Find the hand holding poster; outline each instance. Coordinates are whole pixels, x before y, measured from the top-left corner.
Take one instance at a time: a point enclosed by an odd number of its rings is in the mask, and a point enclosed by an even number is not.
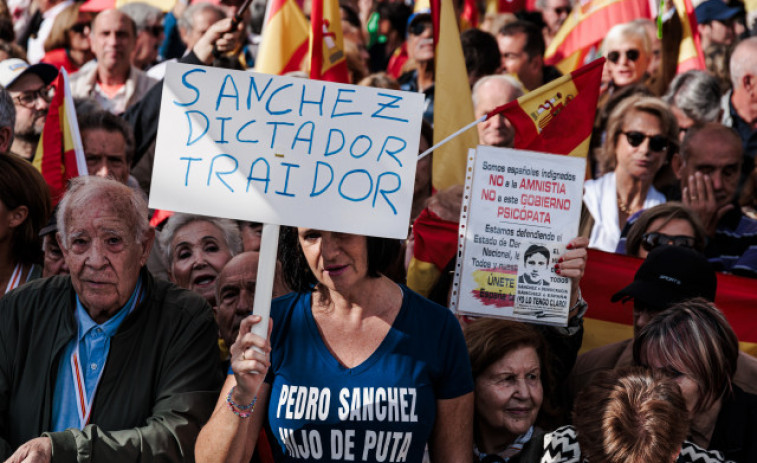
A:
[[[422,95],[411,93],[223,69],[176,64],[168,66],[164,86],[149,207],[251,221],[405,239],[412,199],[421,120]]]
[[[581,158],[480,146],[469,157],[459,237],[459,255],[453,290],[453,307],[466,314],[511,318],[545,324],[566,325],[569,309],[571,283],[569,279],[555,274],[554,267],[565,250],[565,245],[577,234],[582,202],[585,159]]]

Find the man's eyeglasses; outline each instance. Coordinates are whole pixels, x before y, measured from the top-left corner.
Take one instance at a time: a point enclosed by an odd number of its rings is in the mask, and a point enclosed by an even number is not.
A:
[[[417,22],[410,27],[409,32],[413,35],[418,36],[422,34],[427,30],[432,29],[432,23],[425,21]]]
[[[34,91],[24,92],[12,98],[19,105],[28,108],[33,108],[37,101],[40,97],[45,102],[49,103],[52,99],[55,90],[51,87],[45,89],[44,87]]]
[[[672,236],[656,232],[642,234],[641,247],[650,253],[655,248],[661,246],[678,246],[688,248],[693,248],[695,243],[695,238],[688,236],[680,235]]]
[[[622,132],[626,137],[628,143],[633,147],[638,147],[643,143],[645,139],[649,138],[649,146],[650,150],[658,152],[666,151],[669,144],[668,138],[662,135],[649,136],[641,132],[635,131],[629,131],[627,132]]]
[[[634,62],[639,59],[640,55],[640,51],[637,49],[630,49],[625,51],[625,55],[628,61]],[[617,64],[621,56],[622,52],[616,51],[612,51],[607,54],[607,59],[614,64]]]
[[[91,31],[91,24],[88,22],[84,23],[77,23],[72,26],[70,28],[72,32],[79,34],[83,34],[86,29],[90,29]]]

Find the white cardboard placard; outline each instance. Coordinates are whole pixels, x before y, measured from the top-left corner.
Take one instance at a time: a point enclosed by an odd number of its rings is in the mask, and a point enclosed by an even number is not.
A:
[[[476,150],[470,150],[459,233],[458,257],[452,297],[453,309],[466,314],[507,318],[537,323],[566,326],[568,317],[570,294],[570,280],[554,273],[554,267],[569,241],[576,236],[580,220],[585,166],[585,159],[581,158],[517,150],[479,146]]]
[[[276,224],[393,238],[406,238],[411,205],[424,97],[420,94],[200,66],[169,63],[165,78],[150,197],[151,208]]]

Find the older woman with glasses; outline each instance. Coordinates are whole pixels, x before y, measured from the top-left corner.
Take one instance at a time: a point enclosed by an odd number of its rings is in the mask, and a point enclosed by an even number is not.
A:
[[[621,231],[630,217],[637,212],[665,202],[665,196],[651,185],[656,174],[668,161],[677,148],[678,125],[674,116],[667,105],[660,100],[652,97],[631,96],[619,103],[610,115],[601,155],[602,172],[607,172],[600,178],[587,181],[584,190],[584,203],[587,214],[582,218],[581,235],[590,237],[589,247],[611,252],[615,251],[621,235]]]
[[[648,36],[643,26],[635,23],[625,23],[617,25],[610,29],[602,45],[602,55],[606,57],[607,61],[605,65],[610,81],[609,92],[640,82],[645,78],[647,69],[651,54],[651,44]]]
[[[706,233],[698,216],[680,202],[670,202],[658,205],[641,213],[634,221],[633,217],[627,227],[627,238],[621,239],[616,252],[642,258],[646,258],[649,252],[656,247],[670,245],[692,248],[703,254],[706,243]]]

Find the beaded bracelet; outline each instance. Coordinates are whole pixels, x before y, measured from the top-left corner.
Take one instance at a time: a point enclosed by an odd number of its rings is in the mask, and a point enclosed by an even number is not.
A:
[[[241,418],[246,418],[250,417],[254,409],[257,397],[253,398],[252,402],[247,405],[240,405],[234,402],[232,398],[232,395],[236,387],[237,386],[233,386],[230,390],[226,398],[227,406],[233,413]]]

